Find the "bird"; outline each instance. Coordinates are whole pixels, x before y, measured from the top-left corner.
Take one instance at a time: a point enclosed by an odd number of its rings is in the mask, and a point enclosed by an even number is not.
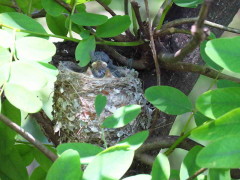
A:
[[[118,78],[126,76],[121,72],[120,72],[117,66],[113,65],[113,63],[109,56],[104,52],[102,51],[96,51],[91,53],[91,60],[92,64],[91,65],[92,69],[92,73],[94,77],[100,78],[107,77],[118,77]]]
[[[110,71],[108,67],[108,64],[106,62],[99,60],[96,61],[91,64],[91,70],[94,77],[98,78],[109,77],[113,77],[111,72]]]

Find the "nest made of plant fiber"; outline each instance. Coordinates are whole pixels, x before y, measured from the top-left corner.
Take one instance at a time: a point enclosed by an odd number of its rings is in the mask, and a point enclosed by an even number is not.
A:
[[[145,129],[149,124],[149,119],[151,119],[152,110],[146,105],[147,102],[143,96],[142,84],[139,78],[137,78],[138,73],[134,70],[123,67],[118,67],[127,75],[124,77],[112,77],[96,78],[86,73],[78,73],[66,68],[61,68],[61,65],[59,68],[59,74],[55,83],[53,114],[54,129],[56,133],[59,133],[60,138],[60,142],[86,142],[103,146],[101,125],[105,118],[113,114],[115,110],[125,105],[138,104],[142,106],[142,111],[135,121],[121,128],[114,129],[104,128],[105,139],[109,145],[114,145],[120,140],[137,132],[143,128]],[[100,117],[97,117],[94,104],[97,94],[104,94],[107,98],[107,104],[103,112]]]

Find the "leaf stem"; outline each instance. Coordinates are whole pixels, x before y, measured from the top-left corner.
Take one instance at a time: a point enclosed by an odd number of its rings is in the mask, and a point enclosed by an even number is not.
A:
[[[15,28],[4,24],[0,24],[0,27],[4,27],[15,30],[17,32],[22,32],[36,35],[40,36],[49,37],[53,37],[62,39],[71,41],[79,43],[81,40],[74,38],[63,36],[52,34],[43,33],[37,32],[21,29]],[[136,46],[141,45],[145,42],[141,41],[124,42],[118,42],[108,41],[102,40],[104,41],[99,41],[95,43],[98,44],[104,45],[117,46]]]
[[[169,156],[177,146],[181,143],[190,135],[192,130],[190,131],[189,131],[183,135],[178,138],[174,143],[164,154],[167,156]]]

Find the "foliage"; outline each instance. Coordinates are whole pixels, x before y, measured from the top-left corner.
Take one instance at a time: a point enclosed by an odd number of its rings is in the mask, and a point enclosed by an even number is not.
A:
[[[23,13],[16,12],[11,0],[4,0],[0,8],[0,91],[1,95],[0,106],[1,113],[20,126],[21,122],[21,111],[27,113],[35,113],[41,110],[49,99],[40,95],[49,94],[58,73],[58,69],[49,64],[52,57],[56,52],[56,47],[48,38],[55,37],[73,41],[78,43],[75,53],[75,57],[81,67],[87,66],[91,60],[91,53],[96,49],[96,44],[128,46],[132,46],[130,42],[119,42],[115,43],[108,38],[116,37],[129,30],[134,19],[128,15],[117,15],[110,18],[104,15],[87,12],[85,6],[86,0],[65,0],[67,6],[65,7],[53,0],[42,0],[16,1]],[[48,146],[51,151],[58,155],[57,161],[52,162],[35,147],[24,141],[17,141],[16,133],[0,121],[0,163],[0,175],[0,179],[61,179],[81,179],[85,180],[102,179],[146,180],[151,179],[168,179],[176,174],[169,164],[168,153],[159,153],[153,163],[151,174],[141,174],[128,177],[123,177],[133,162],[134,156],[149,136],[148,130],[137,133],[121,141],[114,146],[105,149],[91,144],[83,143],[72,143],[60,144],[56,149]],[[240,168],[239,120],[240,114],[240,88],[238,83],[216,79],[217,89],[207,91],[199,96],[196,103],[192,104],[186,95],[178,89],[167,86],[153,86],[145,90],[145,98],[155,107],[166,114],[179,115],[189,112],[195,116],[196,127],[187,132],[183,128],[183,136],[174,143],[167,152],[174,150],[185,138],[189,136],[198,142],[207,141],[206,147],[195,146],[188,152],[181,165],[180,173],[176,175],[178,179],[185,179],[193,175],[202,168],[210,168],[206,176],[211,179],[230,179],[230,168]],[[219,38],[203,41],[201,45],[201,55],[208,66],[219,71],[224,70],[240,73],[239,54],[239,37],[232,38]],[[117,128],[122,127],[135,120],[141,111],[141,106],[134,104],[124,106],[118,109],[110,116],[106,118],[102,125],[103,128]],[[43,8],[46,12],[46,19],[48,27],[53,34],[48,34],[42,25],[29,16],[38,12]],[[108,99],[100,93],[95,100],[96,115],[99,117],[104,110]],[[194,8],[204,0],[174,0],[173,2],[178,6]],[[29,177],[26,168],[35,159],[39,165]],[[72,30],[81,36],[77,39],[72,37]],[[103,4],[107,5],[111,4],[111,0],[100,0]],[[70,13],[66,7],[73,8]],[[138,45],[144,43],[140,40]],[[187,126],[193,116],[190,117]],[[81,168],[83,164],[86,169]]]

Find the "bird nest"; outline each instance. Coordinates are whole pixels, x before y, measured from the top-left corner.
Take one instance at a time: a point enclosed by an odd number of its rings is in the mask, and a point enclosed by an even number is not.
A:
[[[151,118],[152,110],[146,105],[147,101],[144,99],[141,81],[137,77],[138,73],[134,70],[123,67],[119,67],[126,75],[120,78],[114,77],[95,78],[95,77],[86,73],[78,73],[64,67],[59,66],[59,74],[55,83],[53,114],[54,131],[59,134],[61,143],[66,142],[85,142],[94,144],[103,145],[102,136],[102,132],[104,131],[106,141],[110,145],[115,145],[118,141],[135,133],[142,129],[146,129],[149,125],[149,121]],[[137,104],[142,106],[142,112],[136,119],[136,120],[121,128],[114,129],[106,128],[102,131],[101,125],[105,118],[113,114],[115,110],[125,105],[129,105],[132,104]],[[104,94],[107,98],[107,104],[103,112],[100,117],[97,117],[94,104],[97,94]]]

